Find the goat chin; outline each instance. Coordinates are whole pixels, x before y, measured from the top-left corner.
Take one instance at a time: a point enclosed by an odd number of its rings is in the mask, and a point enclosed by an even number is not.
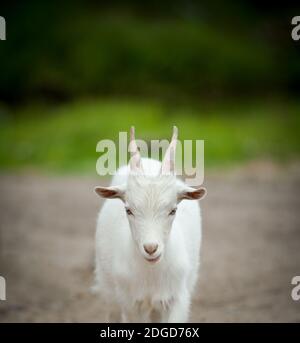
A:
[[[201,232],[201,216],[198,202],[185,200],[175,205],[178,190],[188,186],[176,178],[170,179],[158,176],[161,166],[161,162],[151,159],[142,159],[144,175],[138,179],[131,179],[129,166],[122,167],[118,170],[112,181],[111,186],[122,185],[129,192],[124,199],[106,199],[99,213],[96,234],[96,258],[95,283],[107,311],[107,321],[142,322],[158,321],[163,322],[187,322],[188,318],[192,293],[197,280],[200,258]],[[157,242],[158,249],[163,246],[163,251],[153,257],[142,254],[136,246],[142,246],[144,241]],[[125,211],[124,206],[131,206],[129,211]],[[112,316],[117,313],[117,317]]]

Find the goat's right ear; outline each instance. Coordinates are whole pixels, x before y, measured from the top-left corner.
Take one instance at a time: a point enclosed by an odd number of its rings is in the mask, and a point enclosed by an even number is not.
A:
[[[100,196],[104,198],[113,199],[119,199],[124,200],[125,191],[125,187],[122,185],[120,186],[101,187],[99,186],[95,187],[94,191]]]
[[[207,192],[205,188],[204,187],[196,188],[189,187],[187,186],[180,190],[178,194],[178,201],[180,201],[185,199],[190,200],[198,200],[202,199],[206,196]]]

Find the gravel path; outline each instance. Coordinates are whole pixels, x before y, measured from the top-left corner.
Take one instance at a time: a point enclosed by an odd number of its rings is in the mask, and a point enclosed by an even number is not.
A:
[[[259,322],[300,321],[300,301],[296,302],[291,299],[291,280],[294,275],[300,275],[300,164],[279,168],[269,163],[256,162],[239,169],[213,172],[206,176],[207,198],[202,202],[203,220],[203,242],[201,275],[192,305],[191,322]],[[7,284],[7,301],[0,301],[0,322],[100,322],[103,318],[101,304],[95,296],[88,292],[93,278],[93,253],[95,222],[100,201],[91,189],[100,182],[97,178],[79,177],[49,177],[31,174],[0,175],[0,275],[5,276]]]

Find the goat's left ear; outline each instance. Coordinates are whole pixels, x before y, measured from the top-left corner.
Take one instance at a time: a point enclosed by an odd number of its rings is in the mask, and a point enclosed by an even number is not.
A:
[[[104,187],[96,186],[94,190],[98,195],[104,198],[113,199],[119,199],[124,200],[125,191],[125,187],[121,186],[116,186]]]
[[[207,193],[206,188],[202,187],[199,188],[185,187],[179,191],[178,194],[178,202],[185,199],[190,200],[199,200],[204,198]]]

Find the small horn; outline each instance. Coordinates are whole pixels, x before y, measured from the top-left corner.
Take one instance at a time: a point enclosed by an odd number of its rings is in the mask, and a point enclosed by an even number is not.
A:
[[[130,129],[130,137],[129,150],[131,158],[130,159],[130,167],[131,171],[139,171],[142,169],[141,166],[141,157],[139,149],[136,143],[135,136],[135,129],[133,125]]]
[[[163,161],[162,160],[161,174],[165,175],[168,174],[175,174],[175,161],[176,147],[178,135],[178,130],[176,126],[173,126],[173,133],[171,141],[169,146],[165,154]]]

